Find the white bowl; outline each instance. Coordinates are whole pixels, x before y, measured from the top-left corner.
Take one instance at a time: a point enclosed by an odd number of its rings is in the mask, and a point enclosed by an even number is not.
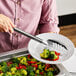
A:
[[[45,46],[42,44],[38,42],[31,39],[28,45],[28,49],[30,54],[39,61],[40,61],[44,63],[53,64],[57,64],[62,63],[62,62],[67,60],[73,55],[74,51],[74,45],[71,40],[64,36],[59,34],[53,33],[42,33],[44,34],[40,34],[36,36],[46,41],[49,39],[55,40],[61,43],[67,47],[67,50],[63,49],[59,46],[57,48],[57,44],[55,48],[53,47],[52,46],[50,50],[54,50],[62,54],[59,56],[59,60],[55,61],[51,61],[45,60],[40,57],[40,53],[42,53]]]

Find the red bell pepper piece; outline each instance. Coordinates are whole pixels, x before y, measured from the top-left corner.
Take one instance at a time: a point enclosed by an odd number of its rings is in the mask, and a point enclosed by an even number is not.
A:
[[[35,67],[37,70],[38,66],[37,64],[36,64],[31,66]]]
[[[18,65],[21,66],[21,64]]]
[[[27,61],[28,64],[30,64],[30,61]]]
[[[50,64],[45,64],[45,67],[49,68],[50,66]]]
[[[6,65],[11,66],[9,65],[13,63],[14,62],[10,61],[6,63],[8,64]]]
[[[45,72],[47,69],[47,67],[45,67]]]
[[[16,66],[16,69],[19,70],[20,68]]]
[[[32,64],[38,63],[35,61],[31,61]]]
[[[57,55],[59,55],[61,54],[55,51],[56,56]]]
[[[19,64],[19,67],[16,66],[16,69],[26,69],[26,66],[24,65]]]
[[[26,66],[24,65],[21,66],[25,69],[26,69]]]
[[[45,64],[45,72],[49,67],[50,69],[50,64]]]
[[[19,69],[23,69],[23,66],[19,66]]]
[[[32,56],[30,54],[26,57],[30,58]]]
[[[43,73],[45,72],[40,72],[41,75],[45,74]]]
[[[36,74],[35,76],[37,76]]]
[[[34,61],[28,61],[27,60],[28,64],[34,64],[38,62]]]
[[[1,71],[0,69],[0,73],[4,73]]]

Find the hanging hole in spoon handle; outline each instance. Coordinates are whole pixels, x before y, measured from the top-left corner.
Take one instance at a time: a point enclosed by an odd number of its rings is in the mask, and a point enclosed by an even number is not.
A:
[[[28,33],[21,30],[17,28],[13,28],[14,30],[15,31],[22,34],[23,35],[28,37],[32,39],[45,45],[46,45],[48,44],[41,39]]]

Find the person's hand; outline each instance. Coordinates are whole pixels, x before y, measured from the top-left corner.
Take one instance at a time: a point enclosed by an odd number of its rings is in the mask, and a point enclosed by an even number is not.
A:
[[[6,16],[2,14],[0,14],[0,32],[8,32],[13,33],[15,31],[13,29],[15,26],[10,19],[11,18],[9,18]]]

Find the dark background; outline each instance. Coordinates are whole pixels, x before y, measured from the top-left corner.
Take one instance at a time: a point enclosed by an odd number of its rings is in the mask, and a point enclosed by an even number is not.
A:
[[[67,25],[76,24],[76,14],[74,14],[76,13],[67,15],[59,16],[58,15],[59,21],[59,27],[62,26]]]

